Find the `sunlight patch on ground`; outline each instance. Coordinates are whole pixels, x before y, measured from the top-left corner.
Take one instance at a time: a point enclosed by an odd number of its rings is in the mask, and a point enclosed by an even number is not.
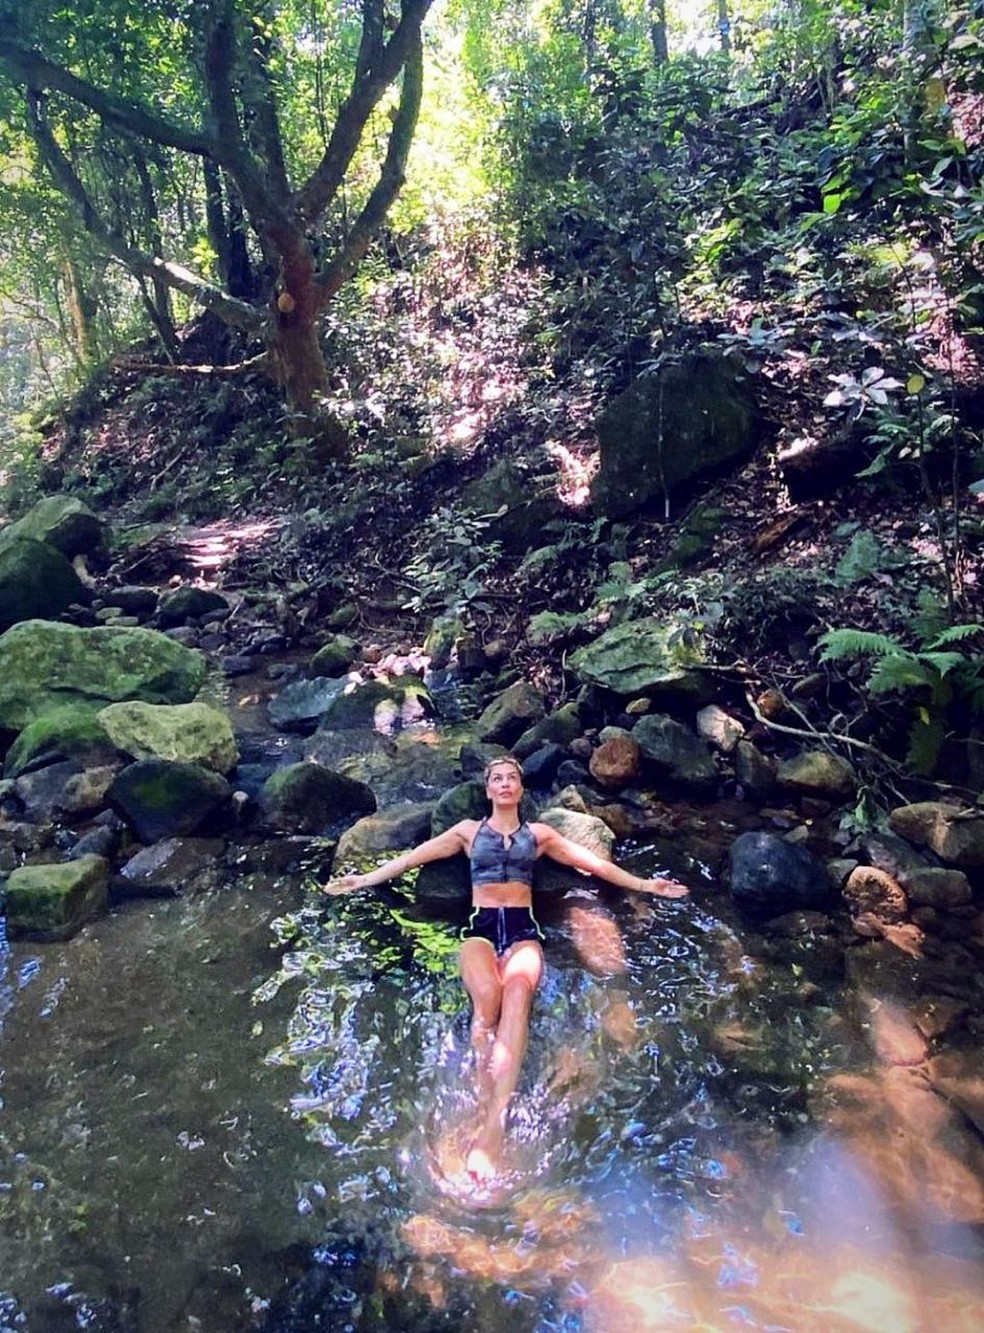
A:
[[[546,452],[558,466],[559,478],[557,489],[558,498],[566,505],[577,509],[589,503],[591,482],[598,469],[598,457],[582,457],[558,441],[548,441],[544,447]]]
[[[241,523],[222,521],[197,529],[186,537],[185,542],[190,564],[204,576],[215,574],[245,549],[259,544],[281,525],[281,521],[274,519],[264,519]]]

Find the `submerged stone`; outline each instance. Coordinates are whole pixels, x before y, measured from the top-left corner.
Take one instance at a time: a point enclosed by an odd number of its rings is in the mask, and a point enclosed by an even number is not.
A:
[[[740,835],[731,846],[731,894],[738,905],[769,916],[775,916],[797,909],[825,909],[832,901],[832,889],[823,866],[805,849],[791,844],[773,834],[762,832],[749,832]]]
[[[75,934],[81,926],[101,913],[107,905],[109,865],[101,856],[87,855],[65,863],[23,866],[12,871],[7,879],[6,892],[7,925],[11,935],[43,940],[64,940]]]
[[[154,703],[179,703],[191,700],[204,682],[206,668],[203,656],[150,629],[105,627],[83,628],[41,620],[30,620],[13,627],[0,637],[0,728],[19,731],[41,715],[69,702],[102,705],[126,699],[140,699]]]

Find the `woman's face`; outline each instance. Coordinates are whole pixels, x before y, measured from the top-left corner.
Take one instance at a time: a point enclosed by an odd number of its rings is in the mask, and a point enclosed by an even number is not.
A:
[[[506,763],[493,765],[488,775],[486,786],[487,796],[495,803],[519,803],[523,793],[522,776],[514,765]]]

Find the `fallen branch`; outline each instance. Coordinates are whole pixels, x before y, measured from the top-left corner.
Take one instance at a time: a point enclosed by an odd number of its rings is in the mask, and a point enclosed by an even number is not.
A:
[[[115,357],[112,362],[114,368],[129,371],[137,371],[144,374],[186,378],[215,378],[232,377],[259,372],[269,373],[271,366],[271,359],[268,352],[263,352],[254,357],[230,366],[200,365],[183,365],[155,362],[138,358],[123,356]]]

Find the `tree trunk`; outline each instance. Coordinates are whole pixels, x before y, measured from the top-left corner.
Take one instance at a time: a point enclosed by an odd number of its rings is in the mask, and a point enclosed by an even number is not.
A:
[[[718,27],[722,52],[727,55],[731,52],[731,26],[727,0],[718,0],[717,8],[718,14]]]
[[[650,37],[653,50],[654,64],[658,67],[664,65],[668,62],[668,47],[665,0],[648,0],[648,9],[650,17]]]
[[[346,428],[326,407],[330,384],[318,332],[316,307],[296,302],[288,292],[282,292],[278,299],[271,323],[270,348],[275,374],[287,400],[291,434],[296,438],[310,442],[315,457],[324,460],[346,458],[351,443]]]

